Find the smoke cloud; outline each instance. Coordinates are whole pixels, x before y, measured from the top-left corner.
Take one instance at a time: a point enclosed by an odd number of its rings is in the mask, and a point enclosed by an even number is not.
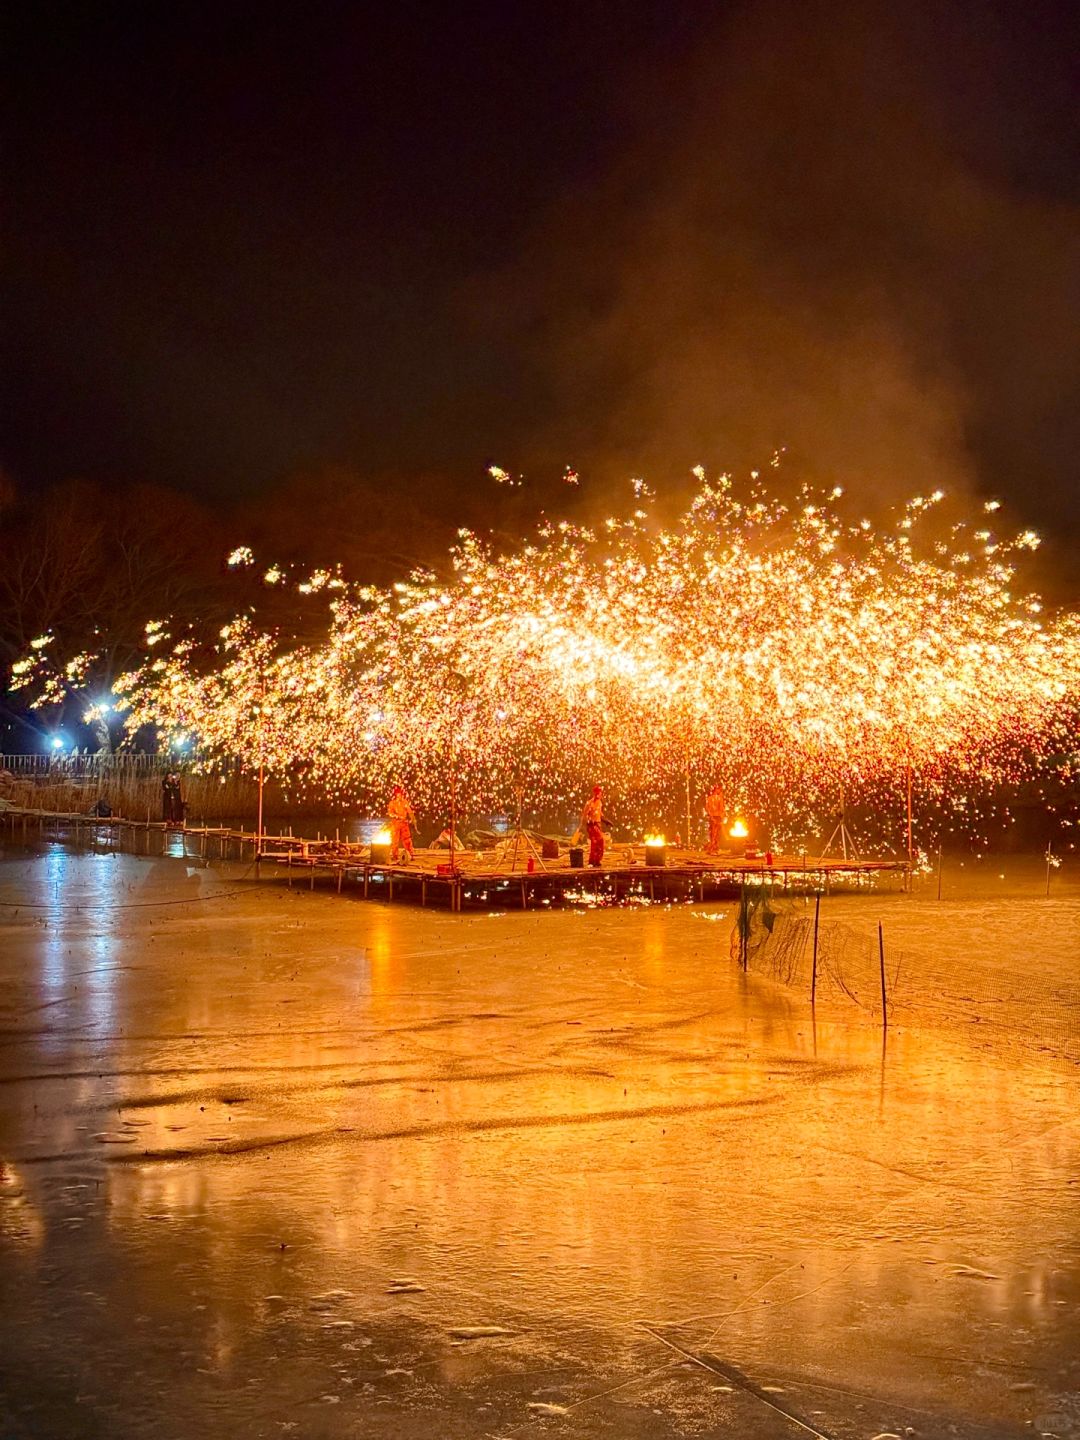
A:
[[[996,123],[1009,100],[1009,34],[985,6],[977,13],[943,5],[916,11],[866,0],[848,5],[775,2],[739,8],[687,38],[683,54],[660,72],[625,75],[615,96],[598,100],[598,125],[617,125],[616,159],[603,174],[561,196],[511,262],[468,288],[467,304],[496,344],[527,345],[543,402],[524,461],[549,468],[573,461],[593,478],[643,473],[661,481],[694,465],[759,464],[781,445],[821,476],[855,482],[868,498],[891,499],[928,485],[998,490],[1004,474],[1021,502],[1025,487],[1050,484],[1064,524],[1074,505],[1068,476],[1077,423],[1069,402],[1080,379],[1080,359],[1073,330],[1078,266],[1076,203],[1050,194],[1056,177],[1024,175],[1039,140],[1037,130],[1017,135]]]

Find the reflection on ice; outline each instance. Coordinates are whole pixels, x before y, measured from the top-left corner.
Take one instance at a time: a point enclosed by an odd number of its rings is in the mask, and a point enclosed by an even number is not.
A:
[[[881,1033],[731,966],[726,920],[703,925],[690,908],[462,917],[258,888],[178,863],[70,856],[61,872],[68,899],[43,926],[8,916],[1,954],[0,1155],[4,1281],[20,1284],[21,1307],[0,1319],[0,1375],[43,1434],[187,1435],[214,1434],[506,1434],[574,1424],[578,1433],[792,1433],[766,1395],[827,1433],[1020,1433],[1042,1414],[1066,1413],[1080,1381],[1070,1320],[1080,1296],[1075,1184],[1079,1154],[1074,1072],[1060,1066],[1003,1064],[1000,1056],[909,1025]],[[0,887],[52,907],[60,861],[0,864]],[[919,932],[918,897],[893,899],[888,923]],[[847,901],[852,924],[873,923],[874,898]]]

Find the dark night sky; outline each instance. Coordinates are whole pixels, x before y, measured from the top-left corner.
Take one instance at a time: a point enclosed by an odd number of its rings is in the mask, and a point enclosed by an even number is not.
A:
[[[28,487],[75,475],[160,482],[211,497],[255,496],[294,467],[337,463],[368,477],[438,476],[448,512],[490,459],[530,475],[541,499],[557,495],[561,467],[573,462],[596,487],[641,470],[661,483],[699,461],[716,468],[761,461],[782,444],[820,471],[883,499],[941,483],[1005,497],[1017,518],[1060,536],[1058,562],[1075,578],[1080,440],[1080,174],[1076,145],[1075,4],[773,0],[732,4],[375,5],[186,3],[9,8],[5,44],[1,463]]]

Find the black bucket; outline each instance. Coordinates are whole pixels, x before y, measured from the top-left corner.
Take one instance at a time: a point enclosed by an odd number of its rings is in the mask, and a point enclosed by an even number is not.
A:
[[[571,847],[569,851],[569,864],[571,868],[582,868],[584,864],[584,849],[581,847]]]

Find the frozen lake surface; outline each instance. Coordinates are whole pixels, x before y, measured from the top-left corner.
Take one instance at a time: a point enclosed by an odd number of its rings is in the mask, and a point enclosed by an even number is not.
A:
[[[0,1436],[23,1437],[355,1437],[980,1436],[1080,1436],[1080,1070],[1062,1046],[1051,1052],[913,1003],[883,1037],[871,1014],[830,1001],[813,1017],[805,995],[731,964],[731,906],[460,916],[256,885],[239,869],[49,848],[0,858]],[[1054,875],[1047,901],[1038,860],[949,870],[939,903],[927,878],[915,893],[830,897],[828,916],[929,960],[994,969],[1070,1032],[1080,964],[1080,893],[1074,860]]]

